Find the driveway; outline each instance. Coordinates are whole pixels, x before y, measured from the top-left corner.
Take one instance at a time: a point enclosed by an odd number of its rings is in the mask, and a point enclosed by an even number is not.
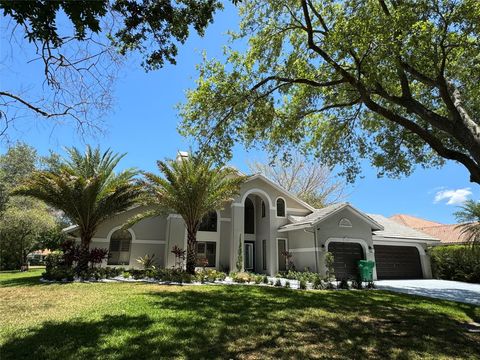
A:
[[[454,281],[426,279],[421,280],[384,280],[376,281],[375,284],[378,289],[404,293],[429,297],[449,300],[478,305],[480,306],[480,285]]]

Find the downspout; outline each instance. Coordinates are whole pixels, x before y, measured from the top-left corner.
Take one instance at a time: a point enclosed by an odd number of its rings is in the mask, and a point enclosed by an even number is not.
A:
[[[317,245],[317,238],[315,229],[312,231],[310,231],[306,229],[304,229],[304,232],[312,233],[314,238],[314,245],[315,263],[315,272],[318,273],[318,262]]]

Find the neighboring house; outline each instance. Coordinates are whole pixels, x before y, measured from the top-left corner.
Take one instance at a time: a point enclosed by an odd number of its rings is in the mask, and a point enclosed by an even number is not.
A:
[[[401,224],[412,228],[431,235],[441,241],[441,245],[449,245],[462,244],[468,242],[468,237],[466,234],[462,234],[462,230],[458,226],[458,224],[444,224],[427,220],[409,215],[403,214],[396,214],[389,218]]]
[[[43,249],[45,250],[37,250],[32,252],[27,255],[27,260],[30,265],[43,265],[45,261],[46,256],[50,254],[52,252],[48,249]]]
[[[209,266],[226,271],[235,270],[240,240],[243,244],[244,269],[248,271],[273,275],[286,269],[286,262],[282,252],[286,250],[293,254],[293,262],[297,270],[308,269],[325,275],[325,256],[327,252],[333,253],[335,262],[334,267],[337,278],[355,277],[358,260],[362,259],[375,260],[377,265],[374,272],[375,279],[399,278],[431,278],[430,260],[425,251],[427,245],[440,242],[434,237],[402,225],[380,215],[369,215],[346,203],[331,205],[321,209],[315,209],[261,174],[249,176],[241,187],[239,196],[223,209],[215,211],[204,218],[197,235],[198,258],[207,258]],[[175,257],[171,250],[175,245],[186,250],[187,240],[183,219],[177,213],[143,220],[127,230],[120,229],[128,219],[144,209],[137,207],[116,216],[103,223],[93,238],[91,246],[109,248],[110,256],[107,265],[139,267],[135,259],[146,254],[155,254],[158,266],[174,267]],[[78,239],[77,227],[73,226],[64,230]]]

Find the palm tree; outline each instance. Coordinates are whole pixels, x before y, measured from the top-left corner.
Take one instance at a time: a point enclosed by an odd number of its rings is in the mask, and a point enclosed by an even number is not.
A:
[[[142,187],[134,182],[134,177],[139,173],[134,169],[127,169],[117,174],[113,171],[125,154],[114,154],[110,149],[102,153],[99,148],[92,149],[89,145],[83,155],[77,148],[68,148],[69,159],[62,159],[58,167],[52,170],[36,171],[19,187],[13,192],[17,195],[22,195],[34,197],[43,201],[49,205],[64,212],[65,216],[78,225],[81,242],[80,258],[77,269],[80,273],[88,268],[88,255],[90,243],[99,225],[105,220],[120,212],[124,211],[136,204],[142,193]]]
[[[461,233],[466,235],[474,245],[480,241],[480,203],[472,200],[468,200],[459,208],[461,209],[454,213],[454,214],[460,224],[456,227],[461,229]]]
[[[139,221],[144,218],[156,216],[174,211],[183,217],[187,231],[187,257],[186,270],[191,274],[195,273],[196,253],[196,238],[198,229],[203,217],[211,211],[222,208],[227,202],[232,200],[238,194],[240,186],[245,178],[238,175],[234,169],[214,165],[213,160],[197,155],[192,155],[187,158],[176,160],[158,161],[157,165],[163,177],[148,172],[143,174],[145,178],[142,183],[150,197],[147,204],[153,207],[146,212],[136,216],[131,223]]]

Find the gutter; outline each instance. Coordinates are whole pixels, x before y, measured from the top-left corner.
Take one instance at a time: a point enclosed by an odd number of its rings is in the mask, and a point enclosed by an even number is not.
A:
[[[311,233],[313,234],[314,240],[314,244],[315,262],[315,272],[318,273],[318,256],[317,251],[318,253],[317,246],[317,237],[316,230],[310,231],[309,230],[305,228],[304,231],[304,232]]]

